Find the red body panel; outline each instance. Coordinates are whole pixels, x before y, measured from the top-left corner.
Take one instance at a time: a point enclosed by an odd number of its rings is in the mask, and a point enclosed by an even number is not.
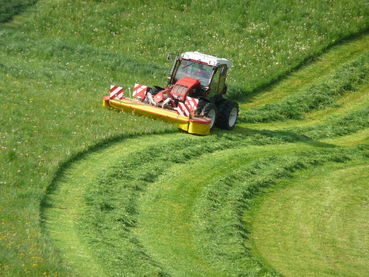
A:
[[[200,84],[200,81],[192,78],[186,77],[185,77],[181,79],[176,82],[176,84],[182,85],[188,87],[188,88],[192,88]]]
[[[183,78],[178,80],[171,90],[171,95],[175,98],[181,101],[185,101],[187,95],[190,90],[195,87],[200,85],[200,81],[192,78],[186,77]]]
[[[170,98],[170,89],[168,88],[166,89],[161,91],[157,93],[154,97],[154,99],[156,103],[161,103],[159,102],[166,100],[169,96]]]

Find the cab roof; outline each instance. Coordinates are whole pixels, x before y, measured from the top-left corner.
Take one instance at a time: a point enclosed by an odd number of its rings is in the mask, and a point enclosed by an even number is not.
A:
[[[224,64],[229,68],[233,65],[232,64],[229,60],[224,58],[220,58],[213,56],[205,54],[196,51],[194,52],[186,52],[181,54],[181,58],[193,60],[201,62],[206,63],[212,66],[218,66]]]

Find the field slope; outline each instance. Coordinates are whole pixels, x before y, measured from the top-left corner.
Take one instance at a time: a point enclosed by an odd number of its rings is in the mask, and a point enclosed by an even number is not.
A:
[[[5,100],[0,105],[0,166],[0,271],[5,276],[203,276],[368,276],[368,220],[365,214],[368,207],[367,190],[369,146],[369,98],[368,5],[362,1],[312,1],[301,3],[286,1],[180,1],[153,1],[140,4],[133,1],[91,1],[87,2],[39,0],[32,8],[21,14],[25,6],[36,1],[20,1],[10,16],[2,8],[0,31],[0,94]],[[229,94],[241,103],[240,123],[231,133],[218,130],[205,137],[187,135],[164,123],[126,113],[118,113],[101,109],[99,98],[111,83],[121,84],[129,89],[134,82],[161,84],[167,67],[162,53],[196,50],[230,58],[235,65],[229,76]],[[198,10],[207,10],[206,16],[199,14]]]
[[[61,249],[70,248],[74,244],[87,244],[95,256],[82,261],[88,255],[80,252],[83,247],[78,247],[75,252],[63,250],[66,260],[79,261],[74,269],[82,273],[96,257],[107,276],[118,274],[130,275],[161,274],[173,276],[210,276],[239,275],[246,272],[258,275],[321,275],[334,276],[338,274],[361,276],[367,274],[365,255],[366,247],[361,244],[365,239],[367,222],[364,215],[367,205],[365,198],[359,198],[355,192],[365,195],[363,191],[367,184],[365,176],[368,148],[364,146],[369,137],[368,84],[364,83],[355,91],[345,93],[343,104],[322,110],[319,118],[306,126],[297,120],[273,126],[273,130],[267,130],[268,125],[242,124],[231,133],[218,131],[210,137],[196,137],[179,134],[138,138],[123,141],[94,154],[88,154],[75,163],[65,174],[50,197],[53,207],[46,210],[47,227]],[[351,130],[340,131],[343,120],[352,113]],[[307,185],[307,181],[295,180],[311,173],[317,185]],[[369,58],[363,46],[352,60]],[[281,192],[258,194],[267,188],[275,186]],[[307,214],[315,218],[300,220],[304,210],[315,211]],[[70,239],[71,229],[81,239],[77,243]],[[79,209],[78,216],[71,214],[70,202]],[[368,34],[354,40],[359,44],[368,40]],[[327,73],[327,78],[341,69],[337,66]],[[330,225],[322,224],[328,219],[320,214],[328,211]],[[302,69],[301,75],[317,65],[311,64]],[[287,78],[277,86],[287,86],[291,79]],[[293,262],[293,255],[301,257],[300,263]],[[335,51],[348,46],[343,44],[331,50]],[[334,168],[342,168],[338,174],[334,171],[327,175]],[[355,127],[355,119],[358,115],[360,123]],[[353,142],[347,147],[339,146],[348,142]],[[328,125],[330,129],[328,135],[324,130]],[[67,224],[65,228],[59,228],[60,224]],[[346,171],[349,177],[341,178]],[[292,190],[290,197],[285,189]],[[311,82],[320,82],[320,77]],[[354,187],[345,187],[354,182]],[[343,213],[348,218],[343,222]],[[313,248],[317,244],[325,247]],[[318,112],[312,111],[306,117]],[[355,169],[356,174],[348,174]],[[107,244],[108,240],[117,244]],[[325,256],[326,263],[320,261]],[[355,263],[342,261],[352,261],[356,257]],[[364,145],[358,148],[353,145]]]

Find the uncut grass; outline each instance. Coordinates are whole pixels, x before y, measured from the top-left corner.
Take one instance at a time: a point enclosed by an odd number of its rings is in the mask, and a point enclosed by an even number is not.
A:
[[[244,6],[240,3],[222,2],[212,6],[210,2],[174,3],[170,7],[165,1],[152,1],[144,4],[133,2],[87,2],[41,0],[29,11],[6,24],[0,25],[0,94],[5,100],[0,103],[1,122],[0,143],[1,221],[1,268],[6,276],[62,272],[64,267],[53,247],[40,231],[38,209],[44,193],[63,161],[99,142],[115,137],[175,130],[164,124],[126,114],[108,113],[100,109],[98,100],[112,82],[128,86],[138,81],[148,84],[162,84],[167,65],[162,61],[166,53],[195,49],[229,58],[234,61],[236,66],[229,79],[235,97],[240,91],[246,92],[273,80],[289,71],[308,57],[316,54],[342,38],[364,30],[368,27],[367,14],[368,6],[356,1],[343,1],[334,5],[318,1],[288,5],[260,1]],[[200,15],[197,10],[207,10],[207,16]],[[204,22],[200,29],[197,22]],[[195,23],[198,31],[193,33]],[[188,42],[185,46],[183,37]]]
[[[343,164],[330,163],[321,166],[307,169],[289,179],[278,182],[275,188],[259,199],[253,214],[247,216],[246,219],[253,221],[250,239],[251,250],[256,255],[263,257],[264,261],[268,263],[286,276],[366,276],[368,272],[368,258],[366,254],[368,247],[366,234],[368,223],[366,215],[368,202],[366,197],[368,188],[367,184],[368,166],[366,160],[354,159],[353,161]],[[305,257],[296,260],[295,257]]]
[[[240,113],[240,122],[264,122],[293,119],[298,120],[303,119],[305,114],[313,110],[325,109],[325,107],[335,105],[338,98],[342,96],[346,93],[358,90],[362,84],[368,83],[369,79],[369,52],[366,52],[358,57],[342,65],[329,75],[306,87],[301,88],[298,92],[275,103],[267,104],[263,106],[255,108],[249,111],[244,111]]]
[[[307,58],[320,52],[328,46],[343,37],[365,30],[368,26],[367,14],[369,9],[364,3],[353,1],[342,1],[333,5],[320,1],[312,1],[301,3],[296,3],[289,1],[262,1],[247,3],[236,1],[219,2],[215,3],[199,1],[186,1],[169,5],[166,1],[152,1],[144,4],[127,1],[123,4],[118,1],[106,2],[89,2],[89,6],[82,2],[60,1],[40,1],[36,7],[41,11],[30,20],[26,20],[27,27],[23,26],[23,30],[31,40],[31,43],[43,41],[49,44],[57,40],[67,44],[72,44],[71,49],[78,45],[84,48],[86,44],[95,48],[104,49],[115,54],[124,53],[134,61],[144,65],[150,60],[154,64],[163,64],[163,56],[168,52],[178,52],[189,50],[188,47],[206,52],[228,57],[235,63],[235,72],[230,77],[230,87],[237,87],[239,91],[248,91],[267,83],[290,70]],[[153,80],[162,82],[162,71],[152,69],[152,75],[143,80]],[[119,70],[125,65],[113,61],[109,64]],[[33,47],[33,51],[40,51],[48,55],[46,49]],[[208,16],[197,12],[206,9]],[[105,61],[96,57],[98,64]],[[197,32],[193,32],[195,24]],[[183,44],[184,39],[188,42]],[[160,16],[165,13],[165,17]]]

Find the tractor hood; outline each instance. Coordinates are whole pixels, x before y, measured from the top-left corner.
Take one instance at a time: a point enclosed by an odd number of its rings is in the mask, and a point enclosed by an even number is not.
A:
[[[183,78],[178,80],[173,87],[171,91],[171,95],[176,99],[180,100],[181,101],[185,101],[187,95],[190,90],[200,85],[200,81],[192,78],[186,77]]]

